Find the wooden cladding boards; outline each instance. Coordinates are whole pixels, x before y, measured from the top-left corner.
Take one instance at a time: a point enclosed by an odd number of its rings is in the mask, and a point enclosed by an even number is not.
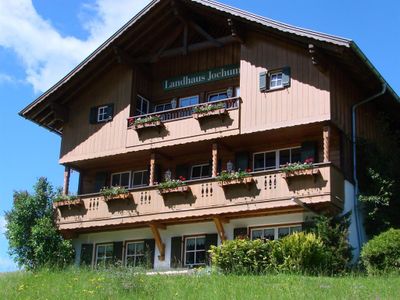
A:
[[[130,69],[120,66],[115,66],[111,71],[104,76],[98,81],[92,84],[78,97],[70,103],[70,115],[69,122],[65,123],[61,148],[61,160],[69,160],[84,156],[90,155],[95,156],[103,152],[125,148],[126,132],[126,120],[129,116],[129,110],[131,93],[132,73]],[[112,122],[108,122],[96,124],[90,124],[90,112],[93,107],[110,104],[111,102],[114,107],[114,114]]]
[[[317,70],[304,49],[297,48],[289,44],[258,35],[252,34],[241,47],[241,74],[240,78],[241,96],[243,100],[241,119],[241,132],[245,133],[255,131],[328,120],[330,116],[329,93],[329,77]],[[291,74],[291,82],[290,87],[261,93],[259,86],[259,79],[260,73],[284,68],[290,66]]]

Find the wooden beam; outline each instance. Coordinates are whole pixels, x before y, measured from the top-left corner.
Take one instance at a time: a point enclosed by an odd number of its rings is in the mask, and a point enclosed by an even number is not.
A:
[[[201,26],[196,23],[192,21],[188,21],[189,26],[190,26],[209,41],[217,47],[222,47],[224,44],[219,41],[212,36],[207,32]]]
[[[152,153],[150,159],[150,167],[149,182],[149,186],[153,186],[154,185],[155,177],[155,163],[156,157],[155,153]]]
[[[69,116],[69,111],[67,106],[54,102],[50,105],[52,111],[54,112],[54,118],[63,122],[68,122]]]
[[[165,259],[165,245],[162,241],[158,228],[159,225],[157,225],[153,223],[151,223],[150,226],[152,232],[158,249],[160,254],[159,256],[159,260],[162,261],[166,260]]]
[[[65,165],[64,176],[63,193],[63,195],[68,195],[69,193],[69,189],[70,175],[70,171],[71,171],[70,167],[66,166]]]
[[[329,125],[323,127],[323,162],[326,163],[326,162],[330,162],[330,145],[331,133],[331,129]]]
[[[219,235],[222,242],[224,242],[226,239],[225,231],[224,230],[223,223],[221,219],[222,218],[216,217],[214,218],[213,219],[215,224]]]
[[[212,177],[217,177],[218,169],[218,145],[219,144],[215,143],[213,144],[212,145]]]
[[[136,63],[132,57],[125,51],[114,45],[113,50],[115,54],[117,62],[120,64],[128,66],[134,69],[139,69],[146,76],[150,79],[152,77],[151,74],[149,70],[138,63]],[[150,58],[149,61],[151,60]]]
[[[310,57],[311,55],[312,64],[317,67],[318,70],[323,73],[327,72],[328,67],[327,66],[326,60],[324,56],[313,44],[309,44],[309,48],[308,46],[309,52]]]
[[[151,63],[156,62],[164,51],[176,41],[179,36],[184,30],[184,26],[176,28],[176,29],[165,41],[159,50],[150,61]]]
[[[228,18],[227,21],[230,28],[232,37],[236,37],[240,42],[242,44],[244,44],[244,40],[240,34],[239,35],[238,30],[233,20],[234,19]]]

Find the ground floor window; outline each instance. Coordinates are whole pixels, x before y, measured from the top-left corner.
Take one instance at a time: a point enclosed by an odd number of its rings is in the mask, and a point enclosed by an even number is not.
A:
[[[126,245],[126,254],[125,258],[126,266],[135,267],[139,266],[143,266],[145,263],[145,248],[144,243],[145,242],[142,241],[138,242],[128,242]]]
[[[96,246],[96,265],[100,266],[104,266],[108,265],[112,262],[113,258],[113,244],[111,243],[109,244],[101,244]]]
[[[286,164],[291,163],[300,162],[301,158],[301,149],[302,148],[298,147],[293,148],[283,149],[265,152],[253,153],[253,170],[255,171],[270,170],[277,169]]]
[[[120,173],[115,173],[111,175],[111,186],[119,186],[127,188],[129,188],[130,182],[130,172],[122,172]]]
[[[297,232],[302,230],[302,229],[301,225],[292,225],[290,226],[268,227],[262,227],[252,228],[250,232],[251,232],[251,238],[252,240],[259,239],[263,239],[274,240],[282,238],[292,233]]]
[[[198,165],[192,166],[191,173],[191,179],[197,179],[206,178],[210,177],[211,174],[210,169],[210,165],[208,164],[201,164],[203,165]]]
[[[191,266],[204,265],[206,262],[205,238],[205,237],[206,236],[196,236],[192,237],[186,237],[185,240],[185,253],[184,251],[185,256],[184,260],[185,262],[185,266]]]
[[[149,172],[146,170],[142,170],[140,171],[132,171],[132,181],[131,186],[134,187],[147,186],[149,183]]]

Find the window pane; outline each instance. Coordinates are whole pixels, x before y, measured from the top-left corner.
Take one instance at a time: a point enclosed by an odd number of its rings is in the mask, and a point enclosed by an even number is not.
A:
[[[294,226],[296,227],[291,227],[290,229],[290,233],[299,232],[301,231],[301,226]]]
[[[131,243],[127,245],[127,253],[128,257],[130,255],[134,255],[135,253],[135,244]]]
[[[148,112],[148,102],[145,100],[143,100],[142,105],[142,110],[143,114],[147,114]]]
[[[201,250],[205,249],[205,238],[197,238],[196,241],[196,250]]]
[[[144,243],[136,243],[136,253],[137,255],[141,255],[144,254]]]
[[[186,250],[195,250],[195,239],[193,238],[190,238],[186,239]]]
[[[251,239],[253,240],[257,239],[261,239],[263,234],[263,230],[253,230],[251,234]]]
[[[164,110],[168,110],[172,109],[172,107],[171,103],[168,103],[164,105]]]
[[[196,264],[204,264],[206,259],[205,251],[198,251],[200,252],[196,252]]]
[[[192,170],[192,176],[190,177],[195,178],[200,178],[201,174],[201,166],[195,166],[197,167],[193,167]]]
[[[272,169],[276,168],[276,153],[274,152],[267,152],[269,153],[265,153],[265,169]]]
[[[120,185],[124,187],[128,187],[129,185],[129,173],[125,173],[121,174],[121,183]]]
[[[280,166],[284,165],[291,162],[290,159],[290,150],[288,149],[286,150],[282,150],[279,152],[280,156]]]
[[[194,252],[187,252],[186,255],[186,259],[185,264],[188,265],[193,265],[194,263]]]
[[[141,256],[136,256],[136,265],[135,265],[136,267],[141,266],[145,266],[146,264],[146,257],[143,255],[139,255]]]
[[[112,257],[113,255],[113,245],[107,245],[106,248],[106,256],[108,257]]]
[[[264,153],[258,153],[260,154],[255,154],[254,157],[254,169],[257,170],[263,170],[265,166],[264,165]]]
[[[97,250],[97,254],[98,258],[103,257],[105,253],[105,247],[103,246],[98,246]]]
[[[215,95],[210,95],[208,100],[209,102],[218,101],[219,99],[219,95],[217,94],[213,94]]]
[[[278,228],[278,238],[282,238],[283,237],[289,235],[289,228],[287,227],[283,228]]]
[[[144,185],[148,185],[149,183],[149,173],[150,172],[147,171],[143,172],[143,183]]]
[[[119,186],[120,182],[120,174],[116,174],[112,175],[112,186]]]
[[[134,172],[133,175],[133,186],[138,186],[142,185],[142,181],[143,173],[141,172]]]
[[[155,108],[155,112],[159,112],[164,110],[164,106],[162,105],[156,105]]]
[[[211,175],[210,168],[210,166],[208,165],[204,165],[202,168],[201,177],[207,177]]]
[[[197,104],[199,103],[199,97],[197,96],[191,96],[193,97],[181,98],[179,102],[179,106],[181,107],[184,107]]]
[[[291,149],[291,161],[292,163],[299,162],[300,162],[301,158],[301,148],[293,148],[295,149]]]
[[[275,239],[275,235],[274,234],[275,230],[272,228],[268,228],[270,229],[264,229],[264,238],[269,240],[273,240]]]

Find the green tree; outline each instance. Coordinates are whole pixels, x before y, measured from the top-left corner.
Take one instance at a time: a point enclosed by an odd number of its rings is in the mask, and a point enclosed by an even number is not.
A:
[[[28,270],[35,270],[45,266],[52,267],[62,267],[72,262],[73,256],[73,249],[70,241],[64,240],[57,231],[53,219],[53,211],[52,204],[56,194],[51,185],[46,178],[40,178],[34,187],[34,193],[30,194],[26,191],[14,193],[14,202],[13,207],[10,211],[6,212],[6,234],[9,244],[9,252],[19,266],[23,267]]]

